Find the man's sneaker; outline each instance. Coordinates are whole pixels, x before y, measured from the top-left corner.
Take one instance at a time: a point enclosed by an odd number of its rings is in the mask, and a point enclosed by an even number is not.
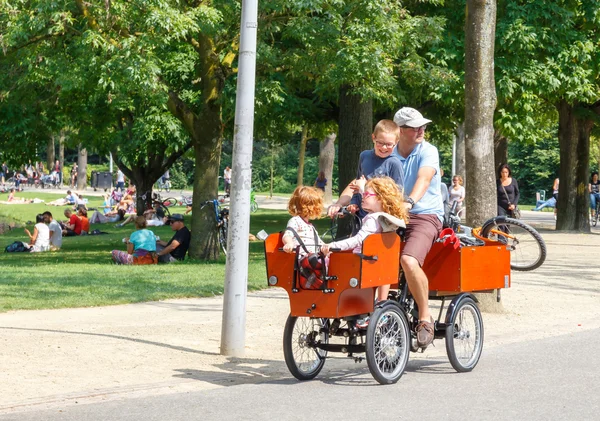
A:
[[[357,319],[356,324],[355,322],[355,327],[359,329],[363,329],[367,328],[369,324],[370,319],[367,315],[367,317]]]
[[[423,320],[420,320],[415,329],[417,336],[417,345],[420,347],[425,347],[432,343],[434,338],[434,323]]]

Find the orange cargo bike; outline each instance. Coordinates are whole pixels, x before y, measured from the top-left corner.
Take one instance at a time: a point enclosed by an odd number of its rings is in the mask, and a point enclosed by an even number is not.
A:
[[[350,252],[333,252],[320,289],[304,289],[301,284],[296,255],[283,252],[282,232],[266,237],[265,250],[268,284],[286,289],[289,296],[290,312],[284,331],[284,354],[286,363],[292,375],[301,380],[313,379],[320,372],[329,353],[338,352],[361,362],[363,358],[354,354],[365,354],[370,372],[380,384],[391,384],[397,382],[403,374],[411,351],[418,351],[414,329],[418,321],[416,308],[399,265],[402,242],[397,233],[372,234],[365,239],[361,255]],[[456,242],[440,241],[434,244],[423,266],[429,280],[430,299],[442,300],[435,325],[435,339],[445,338],[447,352],[451,365],[459,372],[471,371],[478,363],[483,347],[484,330],[482,319],[474,293],[510,287],[510,251],[506,244],[482,238],[479,245],[457,247]],[[375,292],[379,285],[396,284],[397,288],[392,290],[388,300],[374,304]],[[357,325],[356,320],[370,315],[368,326]]]

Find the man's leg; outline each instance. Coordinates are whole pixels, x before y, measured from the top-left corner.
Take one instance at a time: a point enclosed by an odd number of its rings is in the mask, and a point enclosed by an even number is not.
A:
[[[428,297],[429,293],[428,284],[428,280],[417,259],[411,256],[405,255],[401,257],[401,264],[406,277],[409,289],[418,307],[419,313],[419,320],[423,320],[430,321],[431,316],[428,303]]]

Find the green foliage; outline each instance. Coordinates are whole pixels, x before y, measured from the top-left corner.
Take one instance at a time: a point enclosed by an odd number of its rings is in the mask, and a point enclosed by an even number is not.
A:
[[[554,179],[558,177],[559,172],[560,160],[558,141],[556,134],[556,128],[552,130],[547,131],[545,136],[534,143],[519,144],[517,143],[509,143],[509,164],[513,172],[513,176],[518,181],[520,192],[520,202],[524,204],[535,204],[536,200],[535,193],[539,190],[546,190],[546,199],[551,196]]]

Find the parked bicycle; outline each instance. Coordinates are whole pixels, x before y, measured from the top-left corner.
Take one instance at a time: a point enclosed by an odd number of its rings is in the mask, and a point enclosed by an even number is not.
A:
[[[147,192],[142,195],[142,199],[146,202],[147,200],[148,194],[151,194],[151,207],[157,209],[161,209],[164,213],[168,218],[171,214],[169,209],[170,205],[170,199],[163,200],[158,192]]]
[[[455,205],[454,204],[446,218],[445,226],[453,229],[464,244],[465,243],[481,241],[477,237],[482,237],[505,244],[509,247],[511,260],[510,265],[513,270],[522,271],[528,271],[533,270],[541,266],[544,262],[546,257],[547,251],[545,243],[540,234],[532,227],[522,221],[504,216],[498,216],[485,221],[480,228],[472,228],[462,224],[460,218],[456,213]]]
[[[225,255],[227,254],[227,236],[228,232],[229,212],[229,208],[221,206],[216,198],[212,200],[209,200],[202,203],[201,208],[202,209],[206,206],[210,206],[214,212],[215,217],[218,240],[220,246],[222,250]]]
[[[258,204],[256,201],[255,194],[253,189],[251,189],[250,194],[250,208],[252,213],[256,212],[258,209]]]
[[[183,189],[180,194],[180,199],[178,200],[178,204],[181,206],[192,206],[192,204],[193,196],[189,195],[189,196],[184,195]]]

